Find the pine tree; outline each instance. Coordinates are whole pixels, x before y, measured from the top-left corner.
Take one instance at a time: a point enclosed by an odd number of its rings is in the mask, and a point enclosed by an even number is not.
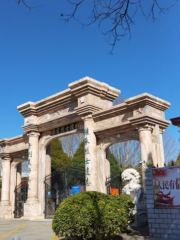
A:
[[[118,163],[116,158],[115,157],[112,152],[110,152],[109,157],[110,157],[109,161],[110,161],[110,172],[112,179],[115,176],[120,176],[116,178],[112,181],[112,187],[117,187],[118,189],[120,182],[120,178],[121,170]],[[72,160],[72,166],[77,167],[83,169],[85,169],[85,161],[84,144],[84,140],[79,146],[79,147],[76,151]]]
[[[121,185],[121,171],[120,167],[116,158],[112,152],[110,152],[109,156],[110,166],[111,180],[112,178],[111,186],[113,188],[119,188]],[[114,177],[116,178],[113,179],[113,177]]]
[[[51,165],[53,170],[56,170],[62,167],[67,167],[71,165],[71,160],[64,151],[63,152],[61,141],[60,143],[59,139],[56,139],[52,141],[51,146]]]
[[[73,157],[72,162],[72,166],[77,167],[84,168],[85,170],[85,157],[84,146],[84,142],[85,141],[81,142]]]

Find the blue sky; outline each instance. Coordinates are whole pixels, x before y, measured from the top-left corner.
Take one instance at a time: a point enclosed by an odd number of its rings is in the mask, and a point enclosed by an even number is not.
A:
[[[178,4],[166,14],[161,14],[155,23],[153,20],[146,21],[139,12],[136,19],[136,24],[132,29],[132,37],[130,41],[128,37],[122,39],[116,46],[114,50],[114,55],[109,55],[110,47],[104,37],[95,25],[87,28],[83,28],[77,23],[73,21],[67,24],[61,21],[60,14],[66,5],[61,6],[62,1],[55,0],[51,1],[46,0],[42,1],[37,1],[41,7],[36,10],[30,11],[22,5],[17,5],[15,1],[0,0],[0,100],[1,104],[0,125],[0,139],[13,137],[22,134],[23,119],[17,110],[17,106],[28,101],[37,101],[68,88],[68,84],[85,76],[89,76],[96,79],[107,83],[121,90],[123,97],[128,98],[146,92],[154,95],[170,102],[172,106],[166,112],[166,119],[168,119],[180,116],[180,23],[180,4]],[[169,130],[174,137],[178,140],[179,136],[178,127],[170,126]],[[86,8],[82,13],[86,12]]]

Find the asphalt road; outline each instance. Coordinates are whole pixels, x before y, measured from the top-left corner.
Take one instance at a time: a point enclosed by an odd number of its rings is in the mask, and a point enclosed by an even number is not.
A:
[[[0,220],[0,240],[11,240],[14,238],[19,240],[17,237],[20,237],[20,240],[57,240],[58,239],[53,232],[51,226],[52,222],[51,220],[39,221],[30,221],[12,220]]]
[[[66,240],[63,238],[58,238],[53,232],[51,228],[52,222],[52,220],[34,221],[11,220],[10,220],[0,220],[0,240],[58,240],[62,239]],[[148,240],[148,227],[144,227],[140,229],[130,229],[125,233],[121,234],[121,235],[114,238],[114,240]]]

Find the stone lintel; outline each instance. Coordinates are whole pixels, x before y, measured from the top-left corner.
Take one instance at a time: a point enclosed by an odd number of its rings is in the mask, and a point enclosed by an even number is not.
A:
[[[76,112],[72,112],[67,115],[55,117],[51,120],[47,118],[48,119],[45,119],[38,124],[36,125],[33,124],[25,125],[22,127],[24,131],[28,133],[29,132],[33,132],[31,131],[38,132],[42,132],[57,128],[65,125],[71,124],[75,122],[79,122],[83,120],[81,118]]]
[[[94,112],[96,112],[100,110],[101,110],[101,108],[97,106],[89,104],[86,104],[80,107],[76,107],[75,109],[78,115],[83,116],[91,114]]]
[[[117,125],[115,125],[111,127],[107,126],[109,127],[104,126],[103,128],[97,129],[94,131],[94,133],[97,137],[101,137],[102,136],[103,138],[109,136],[116,134],[125,134],[130,133],[134,131],[135,131],[136,127],[131,124],[128,122],[123,122],[125,123],[121,123]]]
[[[2,159],[7,157],[14,158],[20,158],[23,162],[25,158],[26,159],[27,159],[28,153],[28,147],[27,149],[19,151],[14,150],[13,152],[13,150],[10,152],[1,152],[0,154],[0,158],[2,158]]]
[[[105,118],[112,118],[110,117],[122,114],[129,112],[128,111],[127,105],[124,103],[120,103],[122,104],[119,104],[110,108],[103,110],[101,110],[92,114],[94,120],[99,120]],[[130,111],[132,111],[131,108]]]
[[[146,105],[148,105],[159,110],[163,111],[167,110],[170,106],[170,103],[164,100],[147,93],[144,93],[139,95],[125,100],[125,102],[129,107],[136,108],[136,107],[138,108],[142,107]]]
[[[146,115],[142,114],[143,115],[140,115],[136,117],[128,118],[128,119],[132,125],[134,125],[138,127],[148,124],[146,125],[150,125],[155,126],[157,123],[162,129],[166,129],[169,125],[170,123],[169,121],[158,118],[155,118],[150,115]]]
[[[50,111],[55,111],[67,106],[72,103],[77,102],[77,98],[84,95],[91,94],[99,97],[106,100],[111,101],[111,102],[117,98],[120,92],[118,89],[109,86],[108,84],[100,82],[91,78],[87,77],[84,78],[69,84],[69,89],[68,89],[37,102],[28,102],[17,107],[19,111],[25,118],[33,115],[36,116],[41,116],[49,112]]]
[[[85,77],[68,85],[74,95],[77,97],[83,96],[88,94],[89,93],[91,94],[107,100],[112,101],[116,99],[120,93],[120,90],[117,89],[112,87],[105,83],[101,82],[98,81],[89,77]]]
[[[74,96],[73,97],[70,89],[68,89],[66,90],[61,92],[53,95],[42,100],[35,102],[28,102],[17,107],[17,108],[21,114],[25,117],[28,117],[32,115],[36,116],[40,116],[50,111],[54,111],[70,104],[74,101],[76,100]]]
[[[39,132],[39,130],[38,126],[33,124],[28,124],[30,125],[24,126],[22,127],[24,131],[28,133],[31,132]]]
[[[8,156],[12,158],[15,157],[19,157],[26,156],[27,154],[28,144],[27,146],[28,140],[28,138],[26,134],[12,138],[8,139],[4,139],[0,140],[1,151],[0,155],[3,159],[6,156]]]
[[[7,139],[2,139],[1,138],[0,143],[1,148],[3,145],[12,145],[27,141],[28,137],[27,138],[27,134],[25,134],[11,138]]]

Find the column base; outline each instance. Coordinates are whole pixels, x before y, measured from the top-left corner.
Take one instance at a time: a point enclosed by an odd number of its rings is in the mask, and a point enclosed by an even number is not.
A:
[[[10,204],[8,205],[6,205],[0,204],[0,219],[12,219],[13,217],[12,212],[12,208]]]
[[[0,206],[10,206],[10,202],[8,201],[1,201],[0,204]]]
[[[20,219],[25,219],[23,220],[27,219],[29,220],[38,219],[43,219],[41,208],[41,204],[37,202],[33,203],[35,202],[27,202],[25,203],[24,204],[24,216]]]

